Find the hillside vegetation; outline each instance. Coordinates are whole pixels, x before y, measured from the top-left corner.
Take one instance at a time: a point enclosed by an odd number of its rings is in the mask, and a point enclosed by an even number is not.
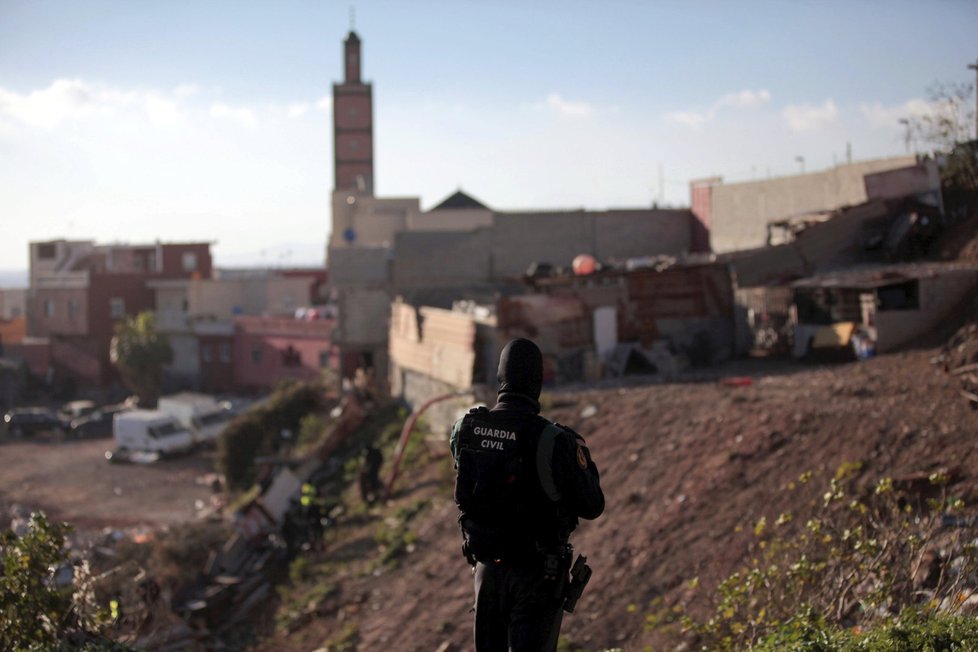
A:
[[[563,649],[669,649],[680,640],[710,641],[707,623],[724,595],[716,588],[736,572],[767,564],[769,557],[755,561],[769,542],[794,542],[810,518],[826,518],[823,493],[836,482],[846,501],[865,500],[868,509],[886,509],[886,503],[869,501],[879,483],[889,478],[895,500],[926,511],[928,500],[956,501],[936,506],[938,521],[950,505],[958,522],[966,524],[978,494],[978,461],[973,447],[978,415],[959,394],[957,380],[932,362],[939,351],[927,349],[823,368],[776,362],[742,362],[719,370],[713,379],[692,383],[616,386],[555,392],[544,397],[546,414],[584,433],[600,470],[609,508],[598,521],[583,524],[573,540],[578,551],[588,555],[595,575],[575,614],[565,619]],[[279,590],[282,600],[276,622],[268,624],[269,644],[277,649],[470,650],[471,575],[460,553],[455,507],[451,499],[452,468],[442,433],[421,432],[417,434],[392,500],[376,509],[363,507],[351,489],[344,496],[346,511],[327,535],[326,549],[293,563],[291,583]],[[825,616],[844,627],[871,620],[858,614],[875,574],[866,574],[869,584],[846,594],[857,610]],[[936,526],[930,540],[892,561],[912,563],[916,553],[939,557],[947,543]],[[749,385],[723,382],[731,374],[752,379]],[[384,437],[389,461],[395,428]],[[741,627],[731,615],[727,634]],[[975,534],[970,525],[949,531]],[[915,569],[894,568],[902,578]],[[748,600],[735,609],[755,610]]]

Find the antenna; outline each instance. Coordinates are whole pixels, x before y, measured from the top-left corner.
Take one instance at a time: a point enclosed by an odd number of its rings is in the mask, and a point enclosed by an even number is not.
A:
[[[355,8],[352,4],[349,8],[350,26],[350,30],[351,32],[355,31]]]

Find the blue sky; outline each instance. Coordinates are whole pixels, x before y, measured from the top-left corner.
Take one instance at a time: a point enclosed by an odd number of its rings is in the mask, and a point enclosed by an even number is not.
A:
[[[459,187],[499,209],[688,204],[688,180],[717,174],[732,181],[798,172],[800,155],[809,171],[844,160],[847,142],[858,159],[907,153],[898,118],[927,111],[927,89],[936,82],[973,82],[966,65],[978,59],[978,2],[813,2],[467,1],[368,0],[354,3],[356,28],[364,42],[364,78],[374,83],[376,194],[420,196],[428,208]],[[350,25],[350,2],[0,1],[0,269],[26,268],[28,241],[60,237],[132,242],[210,240],[219,265],[321,263],[329,222],[329,194],[332,176],[331,84],[342,76],[341,43]]]

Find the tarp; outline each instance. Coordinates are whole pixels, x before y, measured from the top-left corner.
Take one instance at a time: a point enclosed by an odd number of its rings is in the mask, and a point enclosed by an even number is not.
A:
[[[812,344],[812,348],[829,348],[844,347],[848,346],[857,326],[856,322],[841,322],[822,327],[815,334]]]

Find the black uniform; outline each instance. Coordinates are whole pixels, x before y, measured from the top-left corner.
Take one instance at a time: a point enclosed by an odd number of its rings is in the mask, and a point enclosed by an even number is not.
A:
[[[581,518],[595,519],[605,508],[597,469],[580,435],[539,416],[539,396],[542,383],[542,355],[534,343],[521,338],[508,343],[500,356],[498,403],[491,409],[474,409],[454,424],[450,443],[457,470],[455,501],[459,504],[464,556],[475,566],[475,647],[477,652],[544,652],[556,649],[571,553],[567,540]]]

